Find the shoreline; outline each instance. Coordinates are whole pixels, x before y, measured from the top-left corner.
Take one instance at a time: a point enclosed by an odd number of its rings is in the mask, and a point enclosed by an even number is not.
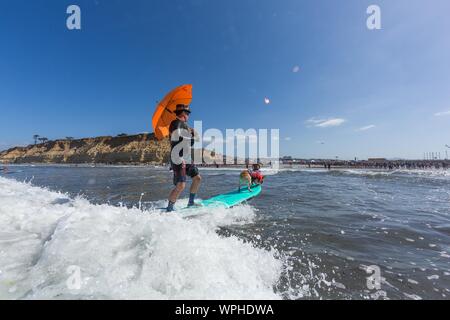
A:
[[[395,171],[399,170],[416,171],[433,171],[437,170],[442,171],[450,170],[450,163],[446,166],[442,166],[442,161],[437,161],[431,165],[420,167],[404,166],[386,167],[382,166],[346,165],[331,165],[329,168],[319,164],[315,165],[307,165],[303,164],[295,165],[289,165],[281,164],[277,169],[267,166],[262,167],[262,171],[291,170],[316,170],[320,169],[321,171],[340,170],[363,170],[386,171]],[[165,164],[160,165],[156,164],[130,163],[117,164],[97,163],[84,163],[80,164],[72,163],[12,163],[8,164],[0,164],[0,171],[1,173],[3,168],[14,167],[45,167],[90,168],[149,168],[170,170],[169,165]],[[203,170],[242,170],[246,169],[246,164],[240,165],[222,165],[218,166],[210,165],[196,165]]]

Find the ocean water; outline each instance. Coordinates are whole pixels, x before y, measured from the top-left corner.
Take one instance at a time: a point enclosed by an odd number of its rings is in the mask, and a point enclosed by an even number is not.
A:
[[[267,173],[261,196],[243,205],[228,209],[210,209],[193,218],[182,218],[176,213],[166,214],[157,209],[166,205],[166,197],[171,188],[171,173],[166,168],[121,166],[96,167],[84,166],[10,166],[8,172],[0,172],[0,299],[316,299],[448,299],[450,295],[450,171],[410,171],[290,169]],[[205,198],[237,187],[239,171],[232,169],[201,169],[203,183],[199,196]],[[185,206],[186,192],[177,205]]]

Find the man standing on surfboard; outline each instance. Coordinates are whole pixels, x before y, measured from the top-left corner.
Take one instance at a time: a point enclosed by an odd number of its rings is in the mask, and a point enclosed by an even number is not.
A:
[[[187,124],[191,111],[188,105],[178,104],[176,107],[175,113],[177,117],[170,125],[169,130],[171,142],[171,167],[173,171],[173,182],[175,187],[171,192],[169,196],[169,202],[167,208],[167,212],[170,212],[174,210],[174,206],[181,192],[185,189],[187,177],[189,175],[192,179],[192,184],[190,188],[190,193],[188,207],[197,206],[201,206],[194,202],[195,197],[201,183],[201,177],[199,174],[198,168],[192,163],[186,163],[185,159],[183,159],[183,147],[188,143],[191,149],[197,137],[197,134],[194,129],[189,127]]]

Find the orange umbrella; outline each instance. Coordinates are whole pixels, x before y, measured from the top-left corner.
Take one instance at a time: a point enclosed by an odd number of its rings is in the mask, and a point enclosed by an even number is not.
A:
[[[177,104],[182,104],[189,105],[192,99],[192,84],[187,84],[178,87],[173,90],[165,96],[163,100],[158,104],[152,118],[152,125],[156,138],[160,140],[168,136],[169,136],[169,127],[171,122],[176,119],[175,110]]]

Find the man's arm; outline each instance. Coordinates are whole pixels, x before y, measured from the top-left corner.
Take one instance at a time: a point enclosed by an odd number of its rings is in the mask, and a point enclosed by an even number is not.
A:
[[[187,124],[179,120],[176,120],[171,123],[169,130],[172,138],[174,133],[175,133],[174,137],[177,137],[180,142],[181,138],[186,139],[192,139],[191,129],[187,126]],[[176,138],[175,141],[177,140]]]
[[[199,141],[200,139],[200,137],[198,133],[195,129],[191,128],[190,127],[191,136],[192,134],[193,141]]]

